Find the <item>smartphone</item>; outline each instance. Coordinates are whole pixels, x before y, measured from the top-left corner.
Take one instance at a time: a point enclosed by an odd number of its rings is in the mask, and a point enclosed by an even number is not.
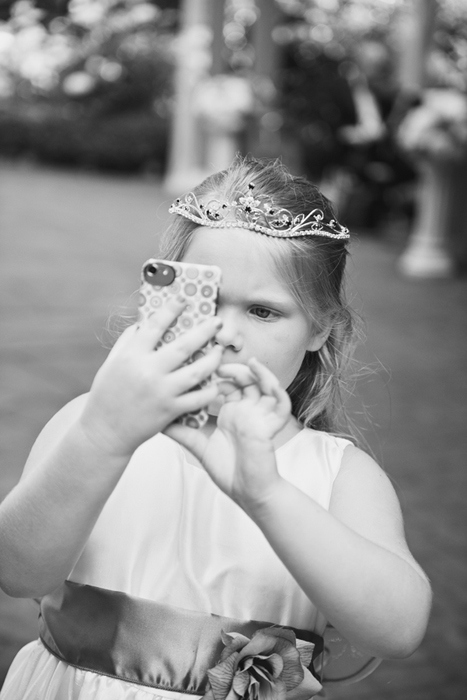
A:
[[[181,315],[172,323],[156,346],[156,350],[162,346],[173,341],[177,337],[205,319],[215,315],[221,278],[220,267],[155,259],[151,258],[145,262],[142,269],[138,311],[139,320],[148,318],[171,298],[182,294],[187,300],[187,304]],[[202,428],[208,420],[207,409],[202,409],[182,416],[176,421],[193,428]],[[190,358],[187,363],[193,362],[215,345],[212,340]],[[207,384],[211,378],[207,378],[202,384],[193,388],[196,389]]]

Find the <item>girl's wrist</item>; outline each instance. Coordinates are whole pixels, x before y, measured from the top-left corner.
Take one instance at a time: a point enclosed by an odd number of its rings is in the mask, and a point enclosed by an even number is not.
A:
[[[80,445],[82,449],[90,454],[102,464],[111,464],[118,465],[127,463],[135,450],[124,445],[106,434],[104,430],[100,430],[95,426],[90,425],[82,415],[71,429],[69,437]]]
[[[280,523],[290,519],[290,509],[294,502],[294,496],[295,486],[278,474],[278,478],[265,489],[260,497],[249,502],[244,509],[249,516],[255,523],[265,534],[272,530],[276,529]]]
[[[261,527],[261,523],[274,516],[277,501],[280,499],[285,487],[285,481],[277,472],[274,477],[268,481],[267,486],[263,485],[253,489],[248,490],[238,501],[240,506],[255,523]]]

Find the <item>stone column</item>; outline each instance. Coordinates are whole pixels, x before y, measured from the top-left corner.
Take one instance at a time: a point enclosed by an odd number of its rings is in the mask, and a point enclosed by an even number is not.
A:
[[[179,194],[190,189],[201,181],[207,174],[204,165],[205,160],[203,134],[197,117],[193,112],[193,101],[197,86],[210,74],[213,62],[212,49],[214,32],[219,30],[213,26],[213,18],[219,16],[219,6],[224,4],[224,0],[181,0],[181,28],[175,44],[176,66],[174,81],[174,110],[172,118],[168,165],[164,185],[166,190],[172,194]]]
[[[238,146],[238,129],[233,129],[229,130],[225,127],[211,127],[206,130],[206,168],[209,174],[214,173],[227,168],[234,158],[239,149]]]
[[[454,183],[453,176],[457,168],[448,161],[437,159],[420,161],[419,169],[420,177],[418,185],[417,212],[413,228],[406,249],[400,258],[398,267],[404,275],[417,277],[446,277],[452,275],[454,264],[448,246],[448,224]],[[402,90],[407,94],[422,94],[427,82],[426,69],[428,56],[435,24],[437,0],[412,0],[411,15],[407,21],[403,39],[405,46],[402,57],[400,79]]]
[[[427,66],[427,57],[432,41],[437,9],[437,0],[411,0],[411,4],[408,9],[408,14],[404,16],[397,29],[399,37],[399,84],[404,94],[419,94],[427,82],[426,70]]]
[[[273,40],[272,35],[274,29],[284,15],[276,0],[256,0],[259,16],[252,30],[252,42],[255,53],[255,63],[254,68],[257,94],[260,107],[255,119],[251,121],[248,136],[248,149],[261,157],[276,157],[281,154],[282,146],[280,133],[281,117],[276,108],[276,100],[278,85],[278,77],[280,66],[280,49]]]
[[[399,270],[407,276],[420,277],[446,277],[452,275],[454,267],[452,258],[447,248],[447,240],[449,233],[448,226],[457,169],[450,161],[428,159],[419,165],[421,178],[417,201],[417,217],[406,248],[399,261]]]

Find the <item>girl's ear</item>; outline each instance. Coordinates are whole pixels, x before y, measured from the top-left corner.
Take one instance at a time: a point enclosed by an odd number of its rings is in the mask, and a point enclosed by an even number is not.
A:
[[[312,335],[309,343],[307,349],[308,351],[313,352],[320,350],[327,340],[329,336],[331,329],[327,329],[320,333]]]

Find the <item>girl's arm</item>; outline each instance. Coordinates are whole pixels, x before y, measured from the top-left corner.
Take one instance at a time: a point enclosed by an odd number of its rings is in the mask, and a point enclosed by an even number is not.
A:
[[[357,647],[377,657],[404,657],[413,652],[422,639],[430,610],[431,592],[427,579],[410,554],[405,540],[399,503],[387,477],[368,455],[350,445],[345,449],[340,472],[335,482],[329,512],[281,476],[277,470],[273,441],[275,437],[290,421],[290,400],[273,375],[257,361],[250,361],[252,375],[244,365],[221,366],[217,374],[233,377],[239,388],[236,393],[230,394],[219,415],[216,431],[208,437],[178,425],[170,426],[167,432],[193,452],[219,487],[242,507],[260,528],[272,547],[304,591],[335,628]]]
[[[288,482],[279,478],[263,500],[248,504],[248,512],[264,533],[273,548],[305,592],[331,623],[356,647],[382,658],[394,658],[409,656],[422,640],[427,624],[431,603],[431,589],[426,577],[409,552],[405,539],[399,503],[388,478],[370,457],[355,447],[350,446],[345,449],[341,469],[335,482],[329,512]]]
[[[217,319],[210,319],[154,353],[156,344],[167,328],[185,307],[183,303],[173,302],[142,324],[128,328],[119,339],[96,376],[89,395],[77,399],[60,411],[44,429],[32,450],[20,482],[0,505],[0,586],[10,595],[20,597],[39,597],[56,588],[69,574],[76,562],[103,507],[137,447],[160,431],[181,414],[201,408],[217,397],[217,387],[211,386],[198,390],[190,391],[217,368],[221,355],[219,347],[185,367],[183,362],[215,335],[219,327]]]
[[[39,597],[55,588],[66,579],[78,558],[101,510],[124,470],[129,458],[125,456],[111,455],[88,437],[80,422],[88,396],[81,396],[71,402],[55,415],[41,433],[32,449],[19,484],[13,489],[0,506],[0,585],[7,594],[17,597]]]

